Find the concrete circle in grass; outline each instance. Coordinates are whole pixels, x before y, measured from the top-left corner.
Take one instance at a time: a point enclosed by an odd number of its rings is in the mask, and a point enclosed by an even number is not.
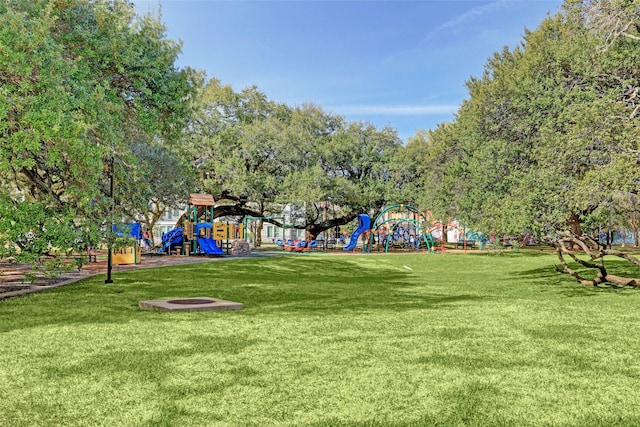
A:
[[[177,299],[171,300],[166,301],[171,304],[182,304],[189,305],[208,304],[213,303],[216,301],[214,299],[206,298],[185,298],[181,299]]]
[[[235,302],[218,299],[214,299],[210,297],[188,297],[186,298],[180,298],[140,301],[139,302],[139,308],[146,310],[173,311],[215,311],[238,310],[243,309],[243,304]]]

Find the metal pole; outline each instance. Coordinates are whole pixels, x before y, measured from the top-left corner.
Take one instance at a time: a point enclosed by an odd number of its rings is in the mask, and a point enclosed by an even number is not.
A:
[[[611,227],[611,210],[609,210],[608,227],[607,241],[609,250],[610,249],[612,249],[613,239],[613,233]]]
[[[114,161],[112,156],[108,166],[109,177],[110,181],[110,191],[111,205],[110,209],[109,234],[113,233],[113,216],[115,203],[114,198],[114,184],[113,165]],[[113,283],[112,276],[112,250],[111,235],[110,237],[108,247],[107,270],[107,277],[105,281],[105,284]]]

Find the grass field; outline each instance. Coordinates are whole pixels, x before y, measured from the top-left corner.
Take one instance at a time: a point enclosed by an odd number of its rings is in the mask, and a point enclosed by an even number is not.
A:
[[[41,294],[0,302],[0,426],[431,426],[640,426],[640,291],[623,289],[588,289],[552,271],[554,259],[551,255],[505,254],[452,255],[296,256],[240,260],[118,273],[113,285],[104,285],[104,275]],[[138,310],[139,299],[210,296],[244,303],[244,310],[232,312],[155,312]]]

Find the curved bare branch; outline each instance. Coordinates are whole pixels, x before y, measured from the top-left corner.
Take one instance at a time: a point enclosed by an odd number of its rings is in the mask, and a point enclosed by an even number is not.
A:
[[[556,271],[572,276],[580,283],[586,286],[596,286],[607,283],[619,286],[623,286],[640,287],[640,279],[636,278],[625,277],[609,274],[604,263],[604,256],[608,255],[618,257],[626,260],[640,267],[640,260],[628,254],[618,250],[610,249],[606,249],[594,239],[588,236],[582,235],[576,235],[569,232],[564,232],[554,245],[562,267],[556,266]],[[587,278],[571,268],[565,259],[564,255],[568,256],[576,263],[586,268],[598,270],[597,275],[592,279]],[[599,264],[592,262],[586,261],[578,257],[573,248],[579,248],[593,260],[599,260]]]

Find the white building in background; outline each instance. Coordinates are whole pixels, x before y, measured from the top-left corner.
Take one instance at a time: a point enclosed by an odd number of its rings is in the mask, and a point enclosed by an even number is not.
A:
[[[156,245],[160,244],[162,238],[162,234],[167,232],[170,230],[175,228],[177,223],[179,219],[185,211],[185,208],[167,208],[164,212],[160,218],[156,223],[153,228],[153,234]]]
[[[263,244],[275,243],[278,239],[287,240],[289,239],[296,240],[306,239],[306,230],[287,227],[279,227],[264,220],[261,235],[261,240]],[[281,213],[270,216],[283,218],[286,225],[296,224],[296,218],[305,213],[302,209],[291,204],[288,204],[283,206]],[[254,236],[252,235],[251,224],[257,221],[249,221],[248,225],[251,230],[248,230],[247,239],[250,243],[254,244]],[[282,218],[278,218],[277,221],[281,223],[283,222]]]

